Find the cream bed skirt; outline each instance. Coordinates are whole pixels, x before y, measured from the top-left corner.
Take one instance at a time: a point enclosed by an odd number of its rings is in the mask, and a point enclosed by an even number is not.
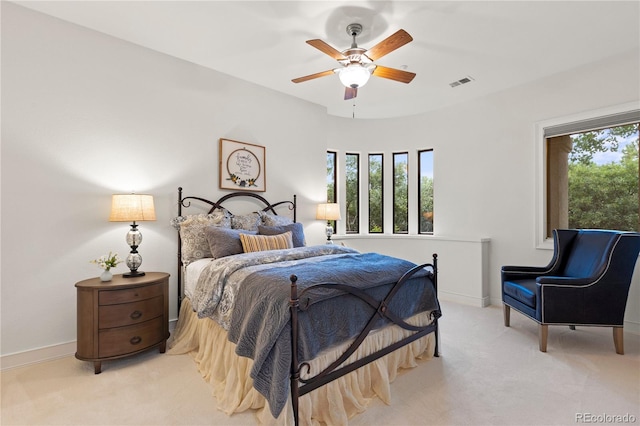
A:
[[[250,373],[253,360],[235,355],[235,344],[227,340],[227,332],[213,320],[207,318],[199,319],[191,306],[189,299],[182,301],[178,323],[168,342],[168,354],[180,354],[191,353],[202,376],[211,385],[220,410],[229,415],[251,409],[256,411],[257,420],[261,423],[271,425],[290,425],[294,424],[290,398],[278,419],[274,419],[264,397],[254,389]],[[365,410],[371,398],[378,397],[387,404],[391,404],[390,384],[395,378],[400,368],[411,368],[417,366],[416,358],[432,358],[436,336],[432,333],[299,398],[299,417],[301,425],[342,425],[348,423],[348,419]],[[358,359],[401,339],[411,333],[394,325],[371,333],[349,360]],[[311,362],[311,374],[315,374],[339,357],[348,345],[344,344],[323,352]],[[409,322],[413,324],[429,324],[428,313],[414,316]],[[306,369],[301,374],[305,377]]]

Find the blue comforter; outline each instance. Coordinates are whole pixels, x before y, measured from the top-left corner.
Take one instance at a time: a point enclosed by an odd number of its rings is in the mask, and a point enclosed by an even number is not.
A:
[[[251,374],[256,389],[268,400],[272,414],[277,418],[288,399],[291,356],[291,331],[289,306],[291,273],[297,275],[299,291],[314,284],[327,283],[347,284],[365,291],[378,300],[382,299],[393,284],[407,271],[416,265],[407,261],[374,253],[359,253],[354,250],[341,247],[325,245],[239,255],[225,261],[223,267],[204,275],[217,277],[215,283],[200,281],[195,293],[197,302],[194,306],[200,316],[216,317],[215,310],[225,310],[225,291],[233,292],[233,306],[226,326],[229,340],[235,343],[237,355],[251,358],[254,362]],[[300,312],[300,338],[299,359],[303,361],[313,359],[320,351],[354,337],[364,326],[374,312],[372,308],[358,301],[355,297],[336,290],[323,290],[312,291],[308,310]],[[423,311],[438,309],[438,303],[426,273],[418,273],[394,298],[390,308],[405,318]],[[205,290],[211,296],[205,304]],[[308,302],[301,298],[301,304]]]

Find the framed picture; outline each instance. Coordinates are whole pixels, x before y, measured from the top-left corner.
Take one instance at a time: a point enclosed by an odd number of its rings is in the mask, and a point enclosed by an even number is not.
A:
[[[266,191],[265,163],[265,147],[257,145],[221,138],[219,146],[220,172],[220,189],[226,189],[243,190],[261,192]]]

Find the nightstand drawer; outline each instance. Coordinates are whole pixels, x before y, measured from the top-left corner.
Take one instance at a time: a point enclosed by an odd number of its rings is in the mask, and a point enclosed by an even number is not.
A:
[[[101,358],[136,352],[156,344],[167,338],[163,333],[163,317],[159,317],[149,321],[131,326],[108,329],[99,331],[99,352],[98,356]]]
[[[143,300],[163,295],[163,287],[158,283],[157,285],[153,285],[128,289],[122,290],[104,290],[99,292],[99,305],[107,305],[125,303]]]
[[[135,302],[112,305],[99,306],[99,328],[104,329],[123,326],[140,323],[162,315],[164,311],[164,300],[162,296],[158,296],[153,298]]]
[[[101,372],[103,361],[132,355],[158,347],[160,354],[166,351],[166,341],[169,337],[168,294],[169,274],[161,272],[148,272],[144,275],[135,277],[125,277],[121,274],[114,275],[111,281],[106,283],[97,278],[92,278],[76,283],[77,293],[77,344],[76,359],[93,362],[95,375]]]

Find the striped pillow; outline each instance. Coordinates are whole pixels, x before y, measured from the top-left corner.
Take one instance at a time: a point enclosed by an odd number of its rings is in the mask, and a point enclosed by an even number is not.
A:
[[[244,252],[246,253],[251,252],[282,249],[293,248],[292,233],[293,232],[289,231],[281,234],[268,236],[262,235],[239,234]]]

